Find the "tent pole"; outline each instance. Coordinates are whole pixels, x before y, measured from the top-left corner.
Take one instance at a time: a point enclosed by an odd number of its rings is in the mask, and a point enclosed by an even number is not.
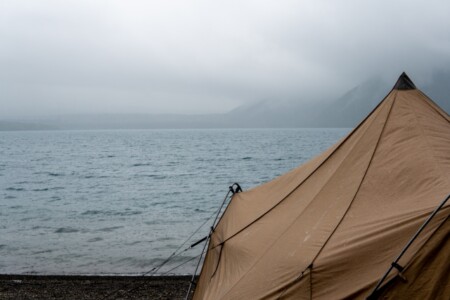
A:
[[[400,273],[403,269],[404,268],[397,263],[400,259],[408,249],[418,236],[423,230],[430,222],[431,220],[446,203],[450,198],[450,193],[439,205],[426,220],[414,235],[409,241],[395,260],[391,265],[387,271],[379,281],[376,286],[372,291],[370,295],[365,299],[369,300],[376,299],[376,293],[393,268],[397,268]]]
[[[204,241],[205,241],[202,251],[195,269],[191,279],[188,291],[185,297],[185,300],[189,300],[190,293],[195,283],[194,280],[202,258],[206,248],[209,243],[210,238],[214,230],[221,211],[227,200],[231,192],[232,196],[231,197],[236,193],[243,191],[238,183],[235,183],[229,187],[229,190],[224,199],[218,211],[210,229],[210,232],[206,238],[204,238],[190,246],[192,247]]]

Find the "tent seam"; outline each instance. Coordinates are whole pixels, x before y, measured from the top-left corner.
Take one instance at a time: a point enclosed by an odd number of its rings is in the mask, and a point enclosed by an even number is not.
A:
[[[427,104],[428,105],[440,115],[448,122],[450,122],[450,118],[449,117],[447,113],[442,109],[442,111],[436,107],[439,107],[435,102],[424,93],[423,92],[419,90],[419,92],[429,101],[425,101]],[[446,116],[441,112],[445,112],[443,113],[447,114],[447,116]],[[432,106],[430,103],[430,101],[433,104]]]
[[[337,225],[331,233],[321,248],[311,262],[312,266],[316,260],[322,252],[322,251],[328,243],[329,241],[342,223],[351,207],[361,188],[364,182],[368,172],[371,166],[379,145],[388,123],[390,119],[390,116],[397,99],[398,90],[395,95],[388,113],[386,120],[384,124],[377,142],[374,149],[370,160],[365,172],[356,192],[343,215]],[[312,286],[313,286],[311,281],[311,296],[313,293]],[[313,271],[311,267],[311,273]],[[312,279],[312,273],[311,276]]]
[[[421,136],[423,136],[426,142],[422,144],[425,149],[424,150],[429,153],[434,159],[432,160],[434,165],[436,170],[437,168],[441,174],[442,170],[436,163],[434,151],[430,150],[431,148],[429,142],[428,135],[425,134],[422,124],[418,116],[415,108],[410,105],[405,106],[410,110],[414,118],[417,125],[419,125],[414,128],[419,127],[418,131]],[[414,258],[417,254],[427,243],[438,230],[446,221],[448,219],[448,215],[435,229],[432,233],[423,243],[416,252],[413,253],[410,258],[406,264],[405,269],[409,267]],[[431,105],[428,101],[424,101],[428,106],[446,120],[447,120],[442,114],[441,112]],[[383,285],[380,286],[380,288],[385,286],[394,279],[397,275],[390,275],[393,277],[390,279],[385,281]],[[421,92],[422,95],[429,99],[426,95]],[[443,177],[448,181],[448,177],[444,176]],[[450,206],[446,206],[447,208]]]
[[[247,271],[230,289],[229,291],[237,284],[239,283],[241,279],[245,277],[257,264],[263,257],[276,243],[280,239],[284,236],[284,235],[295,223],[303,214],[306,210],[311,204],[317,196],[322,191],[324,187],[335,175],[336,171],[340,168],[342,164],[348,157],[351,152],[352,148],[348,154],[344,157],[334,173],[330,176],[324,185],[320,189],[312,199],[306,206],[302,212],[294,218],[292,222],[287,227],[271,244],[257,260]],[[290,195],[292,193],[289,193],[287,197],[281,201],[286,200]],[[371,124],[369,124],[368,128],[370,128],[373,123],[373,120]],[[224,245],[225,241],[224,240],[223,244],[218,244],[220,245]],[[307,269],[311,267],[310,264]],[[366,131],[368,130],[367,128]],[[305,181],[307,180],[306,178]]]
[[[444,224],[448,221],[449,217],[448,215],[436,228],[431,234],[424,242],[423,245],[421,245],[417,251],[412,254],[410,259],[409,261],[405,263],[404,270],[405,272],[410,267],[413,260],[420,251],[426,246],[428,242]],[[388,277],[392,277],[390,279],[386,279],[384,283],[379,287],[379,291],[380,290],[387,285],[393,281],[397,276],[397,274],[392,274]],[[444,207],[449,209],[449,206]]]
[[[441,227],[449,220],[450,215],[446,216],[444,219],[435,229],[419,248],[411,257],[411,259],[405,264],[404,269],[405,270],[406,270],[410,267],[413,260],[416,256],[427,244],[429,240],[435,236],[436,232],[438,232]],[[446,206],[446,208],[449,208],[449,206]]]
[[[349,210],[359,192],[361,187],[364,182],[369,169],[370,169],[372,162],[379,145],[381,138],[382,137],[388,122],[389,121],[391,112],[396,101],[397,95],[395,95],[395,97],[391,106],[388,113],[385,124],[383,124],[383,127],[377,142],[374,149],[370,160],[362,179],[356,192],[352,199],[338,224],[330,235],[329,237],[317,254],[316,256],[311,263],[312,264],[313,264],[329,240],[335,232],[342,222]]]
[[[215,248],[220,245],[224,244],[224,243],[240,233],[244,230],[249,227],[256,222],[261,219],[284,201],[299,188],[319,169],[328,161],[330,157],[334,155],[341,147],[346,141],[350,139],[359,128],[363,125],[365,121],[369,119],[384,102],[392,91],[387,95],[383,99],[372,111],[369,115],[364,118],[362,122],[349,134],[345,137],[342,141],[319,165],[300,183],[290,192],[285,196],[281,200],[260,216],[241,229],[218,244],[215,245],[211,248]]]
[[[301,213],[296,217],[294,219],[290,224],[271,244],[264,252],[256,261],[243,275],[236,283],[232,285],[229,289],[224,295],[225,296],[251,271],[264,256],[276,243],[280,239],[281,239],[288,230],[294,225],[296,220],[301,216],[314,200],[315,198],[320,192],[324,187],[322,187]],[[328,184],[330,179],[334,176],[337,171],[348,156],[349,154],[347,155],[336,169],[336,170],[330,177],[327,181]],[[373,153],[375,153],[381,136],[384,130],[385,124],[384,124],[380,134],[380,136],[374,148]],[[392,109],[393,103],[395,102],[395,98],[394,98],[388,113],[387,118],[389,118],[390,113]],[[315,257],[308,266],[303,272],[305,272],[307,268],[311,268],[311,274],[312,272],[312,265]],[[379,111],[368,127],[370,128],[378,115],[381,113]],[[369,168],[373,156],[372,156],[369,162],[368,166]],[[224,244],[228,239],[216,246]],[[342,217],[343,219],[346,214],[347,210]],[[350,201],[353,202],[354,198]],[[331,237],[329,236],[326,241]],[[322,250],[320,248],[319,252]],[[343,220],[341,219],[340,223]],[[359,187],[357,191],[358,193]],[[325,182],[324,186],[326,185]],[[290,193],[287,197],[291,194]],[[311,276],[312,278],[312,273]]]
[[[220,263],[222,258],[222,253],[224,248],[224,244],[223,244],[220,249],[219,254],[218,261],[214,271],[210,278],[210,282],[214,276],[219,268]]]
[[[420,120],[419,116],[418,116],[415,108],[408,105],[408,108],[412,113],[418,126],[417,131],[419,131],[419,135],[420,135],[424,138],[425,142],[426,143],[421,143],[425,149],[424,150],[430,154],[429,156],[433,157],[432,161],[435,166],[435,169],[439,170],[439,173],[441,173],[441,176],[445,178],[446,182],[450,185],[449,177],[445,176],[446,173],[441,169],[440,165],[436,163],[436,157],[434,152],[430,146],[429,137],[429,135],[425,134],[422,122]]]

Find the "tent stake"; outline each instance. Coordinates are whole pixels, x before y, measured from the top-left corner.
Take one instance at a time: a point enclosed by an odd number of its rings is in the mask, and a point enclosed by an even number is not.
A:
[[[429,223],[431,220],[437,213],[446,203],[450,197],[450,193],[440,204],[432,213],[422,225],[419,229],[409,241],[395,260],[391,265],[387,271],[379,281],[376,286],[372,291],[370,295],[365,299],[369,300],[376,299],[376,294],[381,285],[387,277],[392,270],[393,268],[397,268],[400,273],[403,269],[404,268],[397,263],[422,231]]]

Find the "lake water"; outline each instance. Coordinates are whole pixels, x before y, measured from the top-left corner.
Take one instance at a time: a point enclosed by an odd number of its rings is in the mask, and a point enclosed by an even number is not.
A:
[[[217,130],[157,130],[0,132],[0,273],[41,274],[140,274],[159,264],[167,257],[201,224],[220,206],[230,184],[237,182],[246,190],[276,177],[297,166],[326,149],[346,134],[350,129],[223,129]],[[201,246],[187,252],[160,270],[164,272],[201,252]],[[181,274],[193,272],[193,261],[171,272]],[[207,235],[208,224],[193,237],[193,241]]]

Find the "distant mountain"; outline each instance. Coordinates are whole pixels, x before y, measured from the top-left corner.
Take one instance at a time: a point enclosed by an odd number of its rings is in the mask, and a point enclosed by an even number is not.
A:
[[[240,107],[229,113],[234,125],[239,125],[236,127],[247,127],[251,126],[258,127],[343,127],[350,128],[354,127],[362,121],[364,117],[368,115],[389,92],[392,88],[392,85],[385,82],[380,78],[372,78],[353,88],[340,97],[334,100],[303,104],[298,101],[264,101]],[[442,108],[448,113],[450,110],[450,72],[439,72],[434,75],[431,82],[422,88],[419,84],[419,88],[438,104]]]
[[[11,121],[0,121],[0,130],[7,131],[17,131],[22,130],[20,131],[28,130],[26,131],[37,130],[52,130],[59,129],[55,126],[54,126],[46,124],[29,122]]]
[[[323,108],[312,125],[316,127],[345,127],[349,128],[354,127],[361,122],[364,117],[369,114],[388,93],[392,87],[387,86],[380,78],[373,78],[352,89],[339,98]]]
[[[320,105],[311,102],[304,104],[297,101],[291,101],[283,100],[275,101],[265,100],[253,104],[240,107],[226,114],[227,116],[227,120],[231,121],[234,127],[258,127],[262,128],[279,127],[311,127],[312,121],[319,110]]]
[[[362,121],[365,116],[369,114],[384,97],[388,94],[392,87],[379,78],[373,78],[352,89],[336,100],[319,113],[317,121],[310,124],[316,127],[354,127]],[[448,113],[450,112],[450,72],[439,72],[434,75],[430,83],[422,87],[419,84],[418,88],[422,91]]]
[[[229,113],[230,117],[237,126],[246,127],[250,124],[256,127],[354,127],[371,111],[390,90],[380,79],[376,78],[367,81],[349,91],[337,99],[332,101],[319,101],[315,102],[301,101],[261,101],[253,104],[240,107],[234,110]]]
[[[288,127],[345,127],[350,128],[356,126],[389,92],[392,86],[379,78],[372,78],[355,87],[333,101],[321,101],[313,102],[306,99],[296,100],[266,100],[244,105],[224,114],[198,115],[183,115],[169,114],[161,115],[131,114],[77,115],[32,119],[0,121],[0,130],[39,130],[62,129],[126,129],[191,128],[253,128]],[[424,86],[417,86],[448,113],[450,109],[450,72],[436,72],[430,83]]]

